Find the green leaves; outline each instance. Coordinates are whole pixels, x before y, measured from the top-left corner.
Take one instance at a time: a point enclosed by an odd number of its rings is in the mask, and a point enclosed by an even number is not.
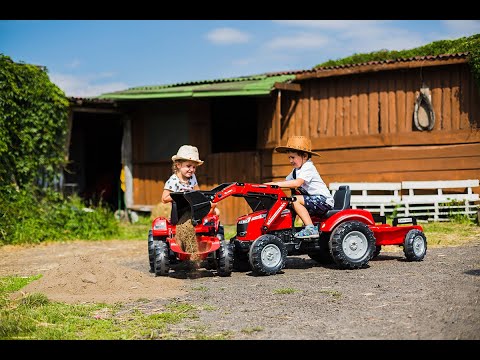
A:
[[[20,188],[27,188],[36,182],[40,172],[45,183],[53,184],[64,164],[65,155],[63,145],[66,139],[69,102],[63,91],[50,81],[45,70],[37,66],[20,63],[15,63],[7,56],[0,53],[0,185],[16,184]]]
[[[469,37],[464,37],[453,40],[442,40],[433,42],[424,46],[412,49],[399,51],[390,51],[386,49],[370,53],[356,54],[342,59],[334,60],[330,60],[314,67],[325,67],[356,64],[373,61],[394,60],[400,58],[409,58],[417,56],[424,56],[431,55],[435,56],[445,54],[453,54],[463,52],[469,52],[469,63],[473,74],[480,87],[480,33]]]

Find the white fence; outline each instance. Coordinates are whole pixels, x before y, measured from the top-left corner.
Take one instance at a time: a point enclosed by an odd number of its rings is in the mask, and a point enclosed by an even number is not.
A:
[[[382,216],[396,212],[397,216],[416,216],[436,221],[447,220],[451,217],[457,215],[475,216],[479,208],[479,194],[474,193],[472,188],[479,186],[479,179],[468,180],[436,181],[415,181],[393,182],[365,183],[358,182],[354,183],[330,183],[329,187],[333,194],[342,185],[349,185],[352,192],[351,201],[351,207],[365,209],[373,213],[378,213]]]

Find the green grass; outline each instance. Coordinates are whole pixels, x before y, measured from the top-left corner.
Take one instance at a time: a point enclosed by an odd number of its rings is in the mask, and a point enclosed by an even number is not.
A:
[[[187,333],[173,331],[170,326],[189,320],[196,320],[200,309],[190,304],[181,302],[171,302],[157,312],[149,313],[140,310],[141,306],[135,306],[128,308],[121,304],[110,305],[104,304],[86,304],[74,305],[50,301],[44,294],[32,293],[14,300],[10,300],[10,294],[22,288],[30,282],[39,278],[40,276],[30,277],[8,277],[0,278],[0,339],[77,340],[85,339],[95,340],[174,339],[225,339],[229,337],[228,333],[211,334],[203,327],[192,328]],[[207,306],[207,310],[211,311],[214,309]]]
[[[275,289],[274,292],[276,294],[292,294],[296,292],[298,290],[291,288],[282,288],[278,289]]]
[[[142,240],[147,238],[148,232],[150,230],[152,221],[149,216],[143,215],[139,215],[139,219],[137,223],[119,222],[119,234],[116,238],[118,239],[135,240]],[[105,239],[115,239],[111,236]]]
[[[334,298],[335,299],[340,299],[342,295],[341,294],[339,291],[331,289],[324,289],[319,292],[330,296]]]
[[[192,287],[192,290],[201,291],[205,292],[206,291],[209,289],[205,286],[199,286],[197,287]]]
[[[254,333],[263,331],[264,329],[263,327],[257,326],[255,327],[251,327],[242,329],[241,332],[242,332],[249,335]]]
[[[224,225],[225,237],[225,239],[230,239],[235,236],[236,236],[236,225]]]
[[[480,241],[480,226],[470,223],[448,222],[434,222],[430,223],[420,224],[422,227],[427,238],[427,243],[429,247],[455,246],[459,246],[474,242],[475,241]]]

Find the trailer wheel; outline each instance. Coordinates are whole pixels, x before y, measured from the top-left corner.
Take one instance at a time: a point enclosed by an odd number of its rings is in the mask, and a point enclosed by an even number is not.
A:
[[[366,266],[373,255],[376,241],[372,230],[364,223],[357,221],[348,221],[340,224],[332,233],[330,239],[330,246],[333,259],[338,266],[343,269],[357,269]]]
[[[427,247],[427,242],[425,234],[421,231],[417,229],[412,229],[406,234],[404,242],[404,249],[403,249],[405,256],[408,261],[422,261],[426,255]]]
[[[273,275],[280,271],[285,265],[287,254],[287,249],[284,243],[277,237],[273,235],[267,234],[261,236],[254,241],[250,248],[249,255],[249,262],[253,272],[260,275]]]
[[[150,272],[153,273],[154,271],[154,242],[153,237],[152,230],[149,230],[148,235],[147,242],[148,240],[148,254],[149,260]]]
[[[217,269],[217,274],[222,277],[230,276],[233,269],[233,264],[234,258],[233,249],[230,243],[229,244],[224,240],[220,242],[220,247],[217,251],[218,260]]]
[[[156,240],[154,243],[154,272],[156,276],[168,276],[170,268],[169,251],[166,243],[162,241]]]

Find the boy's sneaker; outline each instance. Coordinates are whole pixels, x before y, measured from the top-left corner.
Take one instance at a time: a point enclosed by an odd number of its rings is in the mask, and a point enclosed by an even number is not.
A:
[[[310,238],[314,238],[319,237],[319,233],[316,227],[312,225],[308,225],[310,226],[307,226],[303,229],[294,235],[295,238],[299,238],[303,239]]]

